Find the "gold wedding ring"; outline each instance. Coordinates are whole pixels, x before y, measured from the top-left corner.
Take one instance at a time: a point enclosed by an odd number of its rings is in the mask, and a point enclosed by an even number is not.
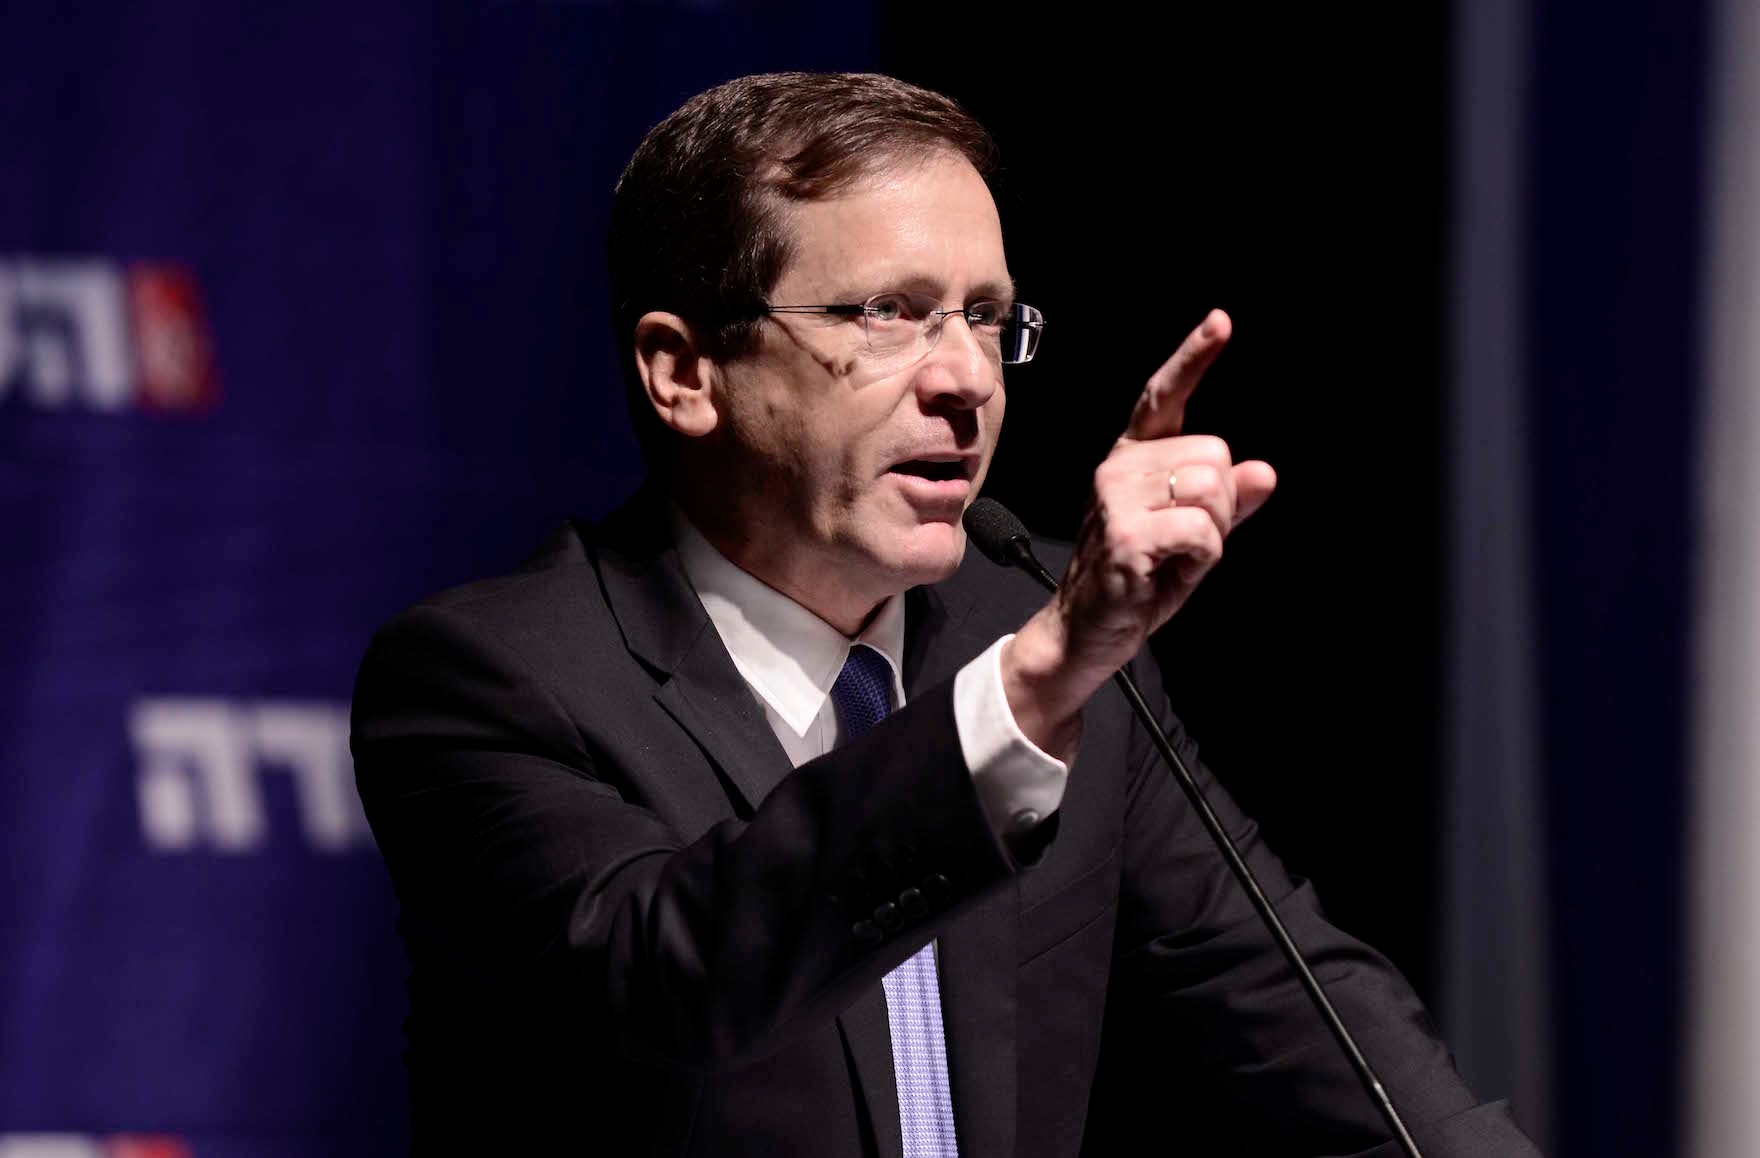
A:
[[[1177,505],[1176,483],[1177,475],[1171,472],[1168,476],[1168,492],[1170,505]]]

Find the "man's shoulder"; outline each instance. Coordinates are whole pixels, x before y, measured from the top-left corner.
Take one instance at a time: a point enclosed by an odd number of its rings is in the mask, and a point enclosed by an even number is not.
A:
[[[586,608],[606,609],[606,598],[600,574],[605,567],[624,572],[654,572],[656,558],[671,547],[661,500],[652,486],[643,486],[627,497],[603,520],[569,519],[550,532],[516,568],[504,574],[468,582],[436,593],[414,605],[405,614],[439,611],[474,618],[543,616],[563,609],[576,615]]]
[[[510,572],[461,584],[428,596],[401,611],[377,631],[371,651],[449,639],[499,651],[510,649],[530,660],[553,652],[564,640],[572,650],[584,647],[598,650],[617,642],[621,637],[604,597],[593,546],[594,525],[571,520],[554,530],[526,560]]]
[[[596,588],[591,549],[592,525],[571,520],[554,529],[524,561],[503,574],[472,580],[437,592],[415,603],[402,614],[408,615],[431,611],[470,618],[516,615],[553,605],[564,593],[578,594],[581,587]]]

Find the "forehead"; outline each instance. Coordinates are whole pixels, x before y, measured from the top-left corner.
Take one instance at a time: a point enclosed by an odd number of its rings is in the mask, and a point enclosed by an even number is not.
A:
[[[947,297],[1008,296],[1012,293],[996,206],[983,179],[967,160],[942,152],[927,158],[884,167],[861,177],[839,195],[816,201],[792,203],[785,214],[794,242],[793,260],[779,281],[775,301],[808,301],[793,294],[822,294],[810,304],[826,303],[893,289],[915,289]]]

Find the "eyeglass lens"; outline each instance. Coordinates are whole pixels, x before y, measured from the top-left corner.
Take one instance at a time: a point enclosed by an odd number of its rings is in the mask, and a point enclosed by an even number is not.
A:
[[[924,353],[938,341],[949,315],[932,296],[889,292],[865,302],[865,318],[869,351],[883,355],[919,347]],[[1020,364],[1030,361],[1036,352],[1044,318],[1038,309],[1022,303],[979,302],[965,310],[966,321],[975,339],[990,357],[1001,364]]]

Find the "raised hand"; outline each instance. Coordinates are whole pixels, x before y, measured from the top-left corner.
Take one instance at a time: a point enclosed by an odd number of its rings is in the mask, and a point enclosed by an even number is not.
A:
[[[1231,335],[1232,325],[1226,313],[1214,309],[1146,383],[1126,430],[1096,470],[1091,498],[1062,587],[1055,600],[1025,625],[1002,654],[1004,682],[1015,717],[1025,733],[1049,752],[1073,748],[1080,709],[1095,689],[1142,648],[1149,635],[1172,616],[1221,557],[1226,536],[1269,498],[1277,482],[1273,469],[1263,461],[1234,462],[1229,448],[1219,437],[1182,434],[1186,402]]]

